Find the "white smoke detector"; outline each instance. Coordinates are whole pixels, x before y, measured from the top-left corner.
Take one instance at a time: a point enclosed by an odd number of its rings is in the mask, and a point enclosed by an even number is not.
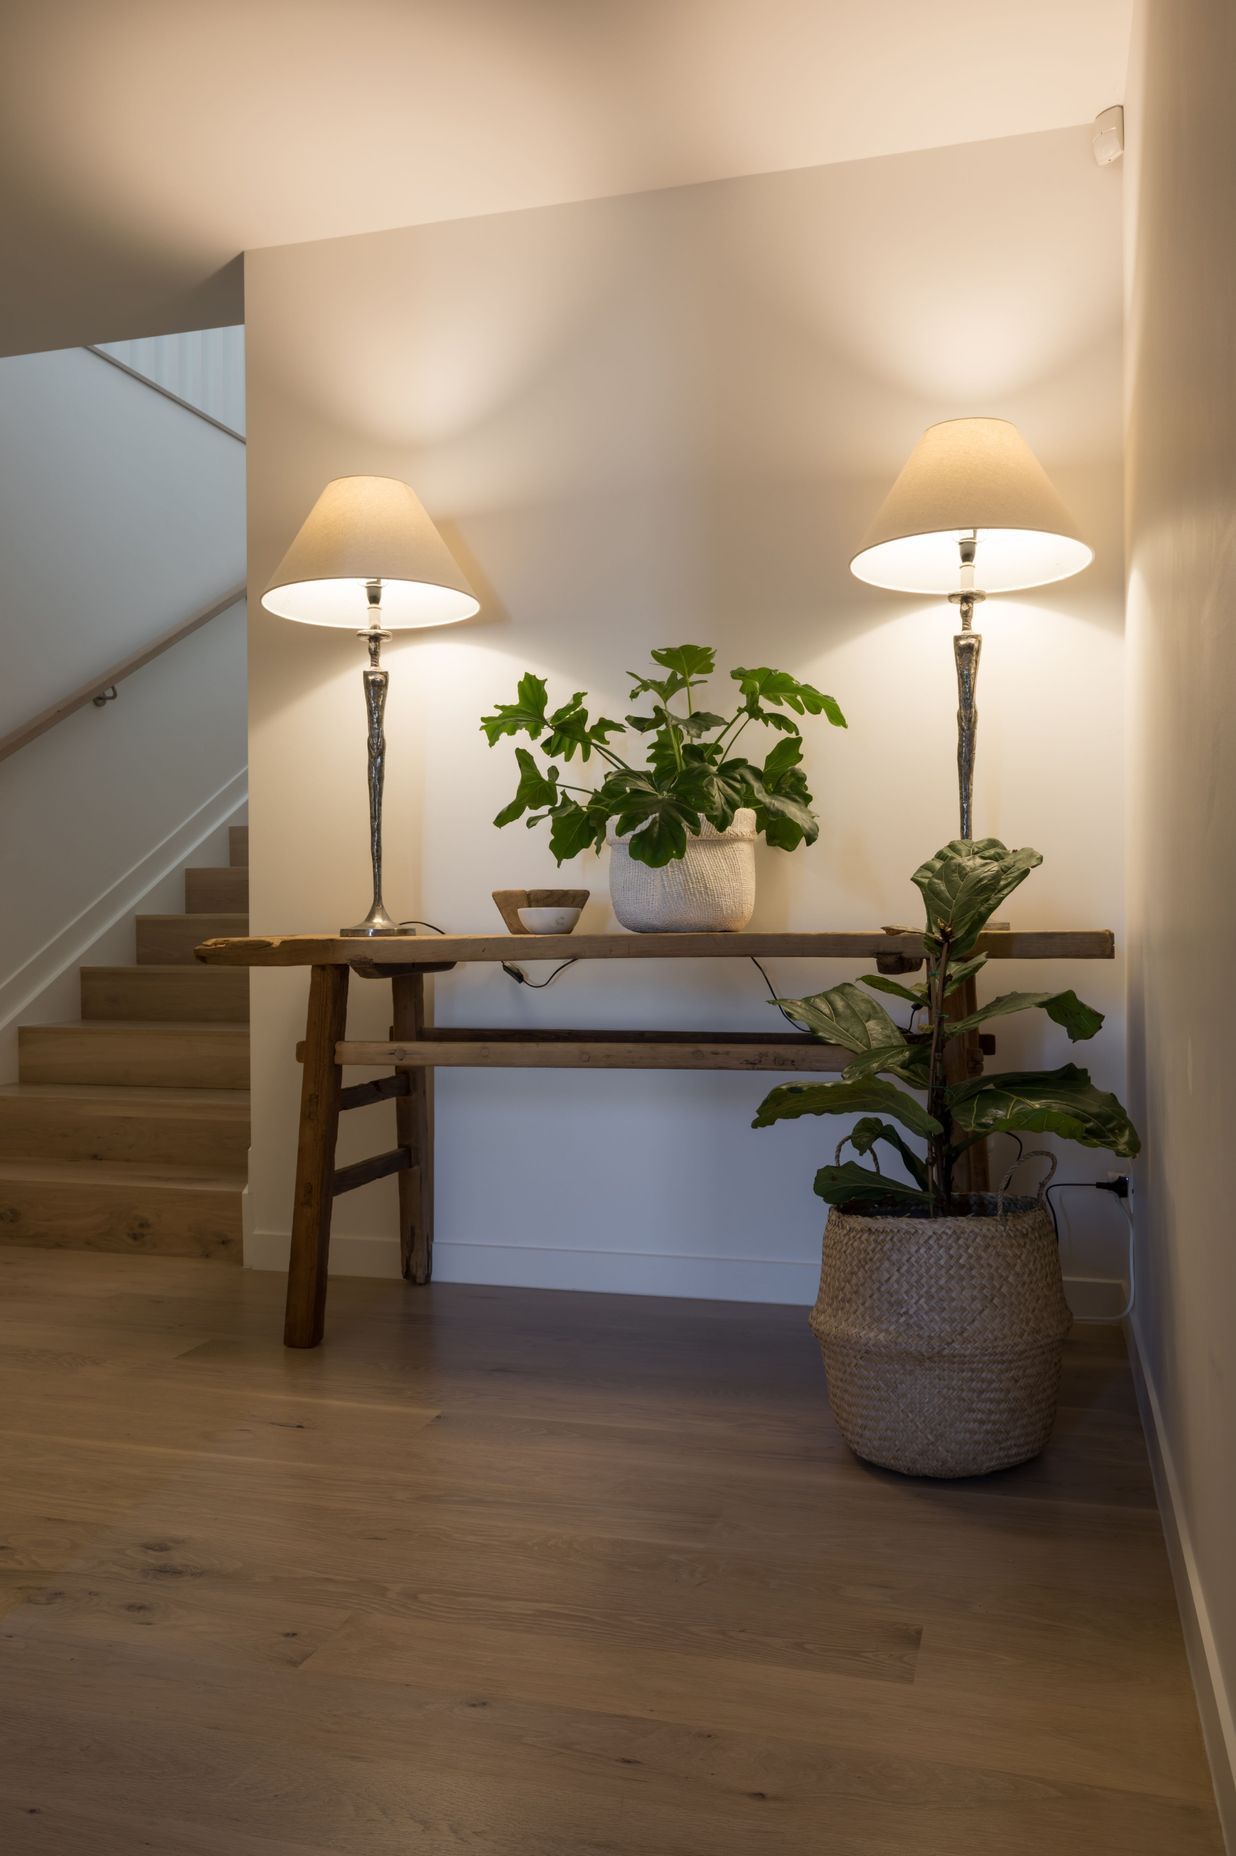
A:
[[[1109,165],[1119,161],[1124,154],[1124,114],[1122,105],[1115,105],[1104,110],[1095,118],[1092,135],[1092,146],[1096,163],[1101,166]]]

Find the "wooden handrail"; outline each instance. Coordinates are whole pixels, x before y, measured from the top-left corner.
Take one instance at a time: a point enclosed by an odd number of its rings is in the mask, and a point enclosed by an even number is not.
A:
[[[234,605],[245,598],[246,590],[243,585],[231,590],[224,596],[162,636],[144,650],[124,660],[48,708],[17,729],[0,738],[0,762],[17,752],[71,714],[95,700]]]
[[[226,423],[101,347],[93,344],[84,344],[84,350],[105,362],[242,444],[246,444],[246,436]]]

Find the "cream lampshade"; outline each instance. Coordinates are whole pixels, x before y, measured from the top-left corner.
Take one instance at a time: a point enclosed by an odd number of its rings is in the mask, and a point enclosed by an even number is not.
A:
[[[480,608],[464,574],[410,486],[390,477],[350,476],[332,480],[320,494],[262,595],[262,605],[276,615],[300,622],[357,629],[370,628],[370,585],[380,582],[383,625],[395,629],[441,625],[469,618]]]
[[[308,624],[352,628],[368,645],[369,665],[363,673],[368,725],[368,775],[373,902],[365,921],[339,932],[346,935],[373,936],[399,932],[383,905],[381,820],[386,748],[383,722],[389,675],[380,665],[381,644],[391,637],[389,630],[450,624],[473,616],[480,608],[468,581],[412,489],[404,482],[386,477],[352,476],[335,479],[322,491],[262,594],[262,605],[276,615]]]
[[[1094,555],[1018,428],[1006,420],[984,417],[944,421],[927,429],[885,499],[851,562],[852,573],[871,585],[910,593],[945,594],[960,608],[961,630],[954,639],[959,694],[958,737],[960,836],[970,839],[977,712],[974,702],[981,638],[973,629],[974,605],[988,594],[1028,589],[1067,578],[1088,566]]]

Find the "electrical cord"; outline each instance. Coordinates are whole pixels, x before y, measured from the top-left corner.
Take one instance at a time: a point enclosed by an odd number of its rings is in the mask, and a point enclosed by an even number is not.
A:
[[[1129,1182],[1127,1176],[1122,1175],[1113,1180],[1069,1182],[1059,1182],[1048,1187],[1045,1197],[1059,1243],[1060,1229],[1055,1208],[1051,1201],[1052,1193],[1073,1189],[1107,1191],[1120,1201],[1128,1224],[1128,1295],[1124,1308],[1115,1316],[1074,1316],[1075,1321],[1083,1325],[1118,1325],[1131,1315],[1136,1302],[1136,1288],[1134,1228],[1129,1199]]]
[[[521,984],[533,989],[543,989],[551,984],[556,977],[567,968],[577,963],[577,957],[570,957],[562,962],[542,981],[531,981],[520,968],[510,964],[502,963],[504,972]]]
[[[522,985],[535,989],[544,989],[566,968],[576,963],[576,956],[564,961],[544,980],[538,982],[530,980],[522,969],[512,963],[502,962],[502,970],[512,979]],[[434,924],[421,920],[409,919],[398,924],[400,932],[412,928],[424,928],[435,934],[444,935],[446,931]]]
[[[801,1031],[802,1028],[781,1003],[764,968],[759,960],[754,956],[750,956],[751,963],[757,970],[767,989],[770,1002],[776,1005],[782,1017],[796,1029]]]

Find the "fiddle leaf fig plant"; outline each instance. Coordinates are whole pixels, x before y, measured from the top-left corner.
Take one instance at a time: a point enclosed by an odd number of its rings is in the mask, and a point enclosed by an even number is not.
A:
[[[480,723],[491,748],[507,736],[528,735],[544,757],[544,766],[528,748],[515,748],[519,779],[514,799],[493,820],[499,828],[524,816],[529,827],[549,822],[551,850],[559,864],[587,848],[601,848],[611,818],[626,841],[632,859],[659,868],[685,855],[688,837],[698,835],[704,822],[723,832],[742,806],[755,810],[757,830],[775,847],[789,851],[818,837],[818,821],[802,767],[802,734],[796,717],[823,716],[833,727],[847,726],[837,701],[787,672],[766,667],[734,669],[729,675],[738,688],[727,714],[699,704],[700,687],[715,673],[714,649],[691,644],[658,648],[650,653],[658,675],[630,674],[632,711],[622,720],[590,716],[582,690],[551,710],[546,680],[529,672],[520,679],[515,702],[499,704]],[[738,739],[753,722],[780,735],[760,763],[736,751]],[[579,785],[567,779],[573,760],[588,763],[594,757],[605,768],[596,786]],[[611,745],[611,736],[643,736],[643,765],[634,766]]]
[[[819,1168],[814,1191],[828,1203],[940,1214],[953,1210],[953,1173],[958,1156],[975,1141],[996,1133],[1047,1132],[1128,1158],[1139,1152],[1139,1138],[1118,1098],[1096,1088],[1086,1070],[1069,1063],[1051,1071],[986,1074],[950,1084],[945,1059],[950,1042],[996,1017],[1039,1008],[1074,1041],[1090,1039],[1104,1018],[1070,990],[1005,993],[959,1019],[946,1016],[947,998],[987,962],[975,944],[993,912],[1043,859],[1035,849],[1010,850],[997,839],[951,841],[913,875],[926,909],[925,981],[914,986],[876,973],[803,999],[778,1001],[784,1012],[813,1035],[852,1054],[838,1082],[780,1085],[765,1098],[752,1125],[759,1128],[808,1114],[861,1114],[845,1140],[859,1157]],[[909,1177],[907,1182],[881,1172],[877,1150],[881,1145],[900,1158]],[[910,1004],[908,1025],[900,1026],[870,990]],[[922,1142],[922,1152],[910,1145],[901,1130]]]

